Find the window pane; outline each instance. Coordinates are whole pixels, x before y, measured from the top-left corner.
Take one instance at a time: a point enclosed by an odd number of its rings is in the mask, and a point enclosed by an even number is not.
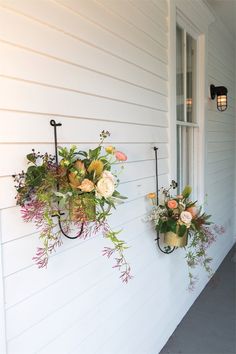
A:
[[[177,140],[176,138],[177,146],[176,145],[177,153],[177,176],[178,188],[177,190],[180,194],[186,184],[190,184],[189,185],[193,186],[194,178],[194,158],[193,154],[194,148],[194,131],[198,128],[184,126],[182,125],[177,125]]]
[[[195,78],[196,62],[195,58],[196,54],[196,41],[188,34],[187,33],[186,40],[186,65],[187,69],[186,78],[186,93],[187,91],[186,100],[187,122],[196,122],[195,115],[195,99],[196,95],[195,91],[195,82],[196,82]]]
[[[177,131],[176,129],[177,134],[177,138],[176,140],[177,144],[176,148],[177,152],[177,181],[178,185],[177,190],[177,192],[179,195],[182,189],[182,182],[181,184],[182,179],[181,172],[182,168],[181,167],[182,163],[181,158],[181,126],[178,126],[177,124]]]
[[[183,47],[184,39],[184,31],[178,26],[177,25],[176,32],[176,114],[177,120],[182,121],[184,121],[184,50],[183,52],[184,45]]]

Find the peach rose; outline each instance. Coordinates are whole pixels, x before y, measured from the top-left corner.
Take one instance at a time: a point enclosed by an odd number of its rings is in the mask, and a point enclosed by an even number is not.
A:
[[[94,188],[95,187],[93,182],[88,179],[84,179],[81,184],[78,188],[80,189],[84,192],[91,192]]]
[[[178,207],[178,203],[174,200],[170,200],[167,202],[167,206],[171,209],[176,209]]]
[[[196,216],[198,211],[196,207],[194,206],[190,207],[185,210],[187,211],[191,214],[193,218]]]

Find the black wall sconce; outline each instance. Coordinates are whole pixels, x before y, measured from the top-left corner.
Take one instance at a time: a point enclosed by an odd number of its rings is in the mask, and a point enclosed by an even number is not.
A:
[[[217,87],[212,84],[211,86],[210,84],[210,89],[211,99],[214,100],[216,95],[217,97],[217,109],[222,112],[226,110],[227,108],[227,92],[228,92],[227,88],[223,86],[219,86]]]

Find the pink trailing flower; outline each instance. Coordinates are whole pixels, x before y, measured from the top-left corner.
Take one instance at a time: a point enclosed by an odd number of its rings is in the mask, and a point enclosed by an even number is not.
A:
[[[197,276],[193,276],[192,273],[189,273],[189,279],[190,279],[189,283],[188,290],[192,292],[193,291],[195,290],[196,283],[198,282],[198,278]]]
[[[206,238],[205,247],[206,249],[209,248],[209,247],[212,243],[216,241],[216,236],[213,231],[215,230],[211,227],[203,227],[204,233],[205,231]]]
[[[62,244],[62,242],[61,237],[57,237],[52,244],[50,244],[47,248],[45,247],[38,247],[37,250],[36,254],[32,259],[36,264],[38,267],[39,268],[46,268],[48,263],[49,256],[53,251],[56,252],[56,248],[61,246]]]
[[[121,277],[122,282],[127,283],[132,277],[131,273],[131,269],[127,262],[126,261],[123,255],[122,254],[120,258],[116,258],[116,264],[112,267],[114,268],[118,268],[121,272],[120,279]]]
[[[78,228],[77,237],[80,238],[84,239],[84,240],[88,238],[96,235],[100,232],[103,234],[107,232],[108,232],[108,228],[107,224],[104,220],[100,221],[95,220],[93,223],[87,222],[78,222],[74,223],[76,228]],[[81,228],[83,228],[83,230],[81,233]]]
[[[115,154],[116,159],[119,161],[126,161],[127,160],[127,156],[122,152],[120,151],[116,151]]]
[[[132,275],[130,273],[130,266],[129,269],[123,272],[122,272],[120,277],[122,281],[122,282],[127,283],[128,283],[129,280],[132,279]]]
[[[120,278],[124,283],[128,283],[129,280],[132,279],[131,270],[130,266],[126,260],[126,259],[123,253],[123,248],[122,244],[117,244],[116,242],[112,242],[114,243],[114,247],[113,248],[109,247],[105,247],[103,250],[102,255],[107,257],[108,258],[109,258],[115,254],[117,254],[117,256],[115,259],[116,262],[114,266],[113,264],[113,268],[118,268],[118,269],[120,272]],[[105,233],[103,237],[107,237]]]
[[[219,235],[221,235],[225,233],[225,228],[221,225],[214,224],[213,226],[213,230]]]
[[[106,258],[110,258],[113,254],[115,251],[116,250],[109,247],[104,247],[103,252],[102,250],[102,255],[108,257]]]
[[[43,217],[44,213],[45,203],[41,202],[37,200],[30,200],[30,201],[24,204],[24,206],[22,206],[21,211],[22,217],[25,222],[30,222],[34,220],[35,223],[37,227],[41,226],[43,221]]]

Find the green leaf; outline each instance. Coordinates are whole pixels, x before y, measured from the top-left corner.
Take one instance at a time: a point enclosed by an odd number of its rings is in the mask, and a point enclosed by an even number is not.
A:
[[[80,151],[76,154],[81,155],[87,158],[88,154],[88,153],[84,151]]]
[[[45,175],[46,171],[44,166],[31,166],[27,169],[26,178],[26,183],[33,187],[39,186],[41,183],[43,178],[45,178]]]
[[[27,154],[27,156],[26,156],[28,160],[29,161],[33,163],[35,163],[36,159],[36,158],[34,153],[29,153],[31,154]]]
[[[115,205],[111,198],[110,198],[106,200],[108,204],[114,208],[115,209],[116,209]]]
[[[116,190],[114,191],[112,196],[115,198],[120,199],[124,199],[122,200],[129,199],[127,197],[123,196],[117,191]]]
[[[97,148],[92,150],[93,149],[89,149],[89,157],[92,159],[96,159],[94,160],[98,159],[99,156],[101,152],[101,148],[100,146],[98,147]]]
[[[161,224],[160,228],[160,232],[162,233],[164,233],[168,232],[168,225],[166,221],[165,221]]]
[[[186,225],[180,225],[177,230],[177,233],[179,237],[183,237],[185,233],[187,230],[187,229]]]
[[[193,201],[195,202],[190,202],[186,204],[186,208],[188,208],[196,205],[197,203],[197,201]]]
[[[192,190],[191,186],[188,185],[187,184],[182,192],[182,194],[185,199],[189,197],[192,191]]]
[[[168,229],[168,230],[173,232],[176,233],[176,221],[172,219],[170,219],[167,221]]]

